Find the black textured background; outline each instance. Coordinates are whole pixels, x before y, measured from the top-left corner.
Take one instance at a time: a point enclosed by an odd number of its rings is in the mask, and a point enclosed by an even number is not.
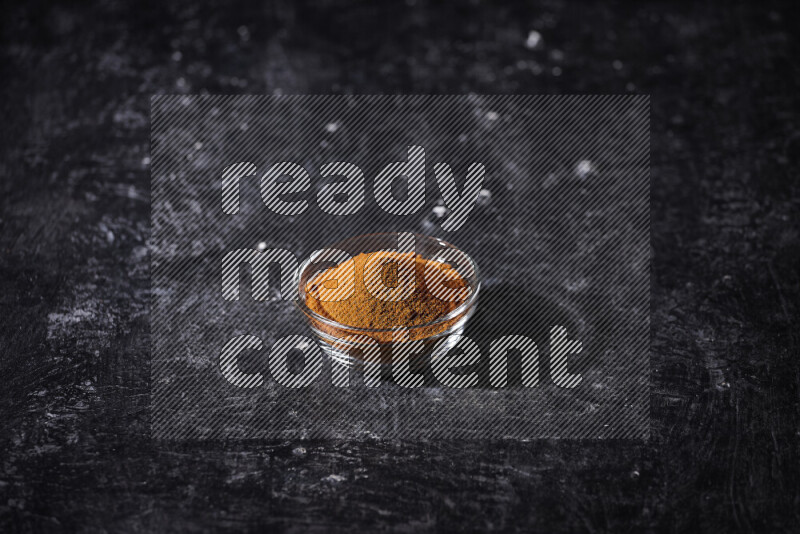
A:
[[[386,4],[339,2],[264,4],[236,1],[214,9],[187,2],[2,4],[2,140],[0,218],[0,373],[4,386],[0,395],[0,531],[310,530],[379,530],[660,531],[793,531],[800,522],[800,365],[798,350],[800,262],[797,99],[798,21],[785,4],[625,2],[593,6],[559,1],[494,5],[487,2]],[[157,446],[148,439],[149,268],[147,245],[149,227],[148,112],[151,93],[215,93],[542,93],[652,93],[652,437],[648,443],[600,441],[368,443],[302,442]],[[542,34],[538,48],[524,46],[530,29]]]

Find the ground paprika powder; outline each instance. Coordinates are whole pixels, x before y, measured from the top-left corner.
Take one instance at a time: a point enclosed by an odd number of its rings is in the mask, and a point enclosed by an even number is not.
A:
[[[431,323],[455,310],[462,304],[462,300],[449,301],[440,299],[429,291],[425,281],[425,270],[429,261],[413,252],[403,253],[395,251],[380,251],[371,253],[362,253],[334,267],[323,270],[308,282],[305,305],[317,314],[345,326],[379,330],[405,327],[410,329],[410,339],[420,339],[434,335],[447,329],[453,321],[449,320],[426,328],[413,328]],[[385,300],[377,297],[370,292],[364,280],[364,268],[369,260],[375,261],[387,260],[381,273],[382,283],[388,288],[397,287],[400,282],[397,265],[402,262],[413,262],[414,272],[414,290],[404,300]],[[346,299],[326,301],[338,283],[330,280],[344,280],[352,275],[353,293]],[[390,336],[378,334],[370,336],[381,342],[393,341]],[[457,275],[450,278],[456,286],[468,283]],[[451,269],[450,265],[440,263],[441,269]],[[322,328],[332,335],[338,334],[329,328]]]

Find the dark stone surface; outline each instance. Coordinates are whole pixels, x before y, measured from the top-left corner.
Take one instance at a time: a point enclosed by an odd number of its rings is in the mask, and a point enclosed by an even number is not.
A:
[[[797,325],[800,318],[800,197],[797,123],[797,20],[782,3],[668,6],[658,2],[571,7],[560,1],[492,7],[486,2],[462,2],[449,7],[419,0],[381,6],[329,1],[316,6],[236,3],[215,9],[185,3],[4,4],[2,22],[2,196],[0,200],[0,369],[4,386],[0,395],[0,529],[13,531],[278,530],[369,530],[680,531],[792,531],[800,524],[800,374]],[[600,441],[365,443],[300,442],[157,445],[148,440],[149,264],[148,96],[162,92],[268,93],[277,92],[437,93],[640,92],[652,94],[652,437],[648,443]],[[524,46],[532,28],[543,36],[537,49]]]

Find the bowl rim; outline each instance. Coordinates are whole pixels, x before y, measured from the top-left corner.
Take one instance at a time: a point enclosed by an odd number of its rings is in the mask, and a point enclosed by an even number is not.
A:
[[[295,303],[305,315],[312,319],[335,329],[345,330],[349,333],[387,333],[404,330],[413,331],[434,327],[454,320],[470,310],[476,303],[482,284],[481,275],[478,265],[472,257],[460,248],[440,238],[414,232],[378,232],[358,235],[343,239],[325,248],[315,251],[299,265],[294,274],[293,280],[298,292],[298,297]],[[303,272],[313,261],[317,255],[328,248],[333,248],[347,241],[375,236],[381,236],[396,235],[401,233],[410,233],[414,235],[415,241],[420,238],[436,242],[450,248],[457,250],[467,258],[474,273],[475,285],[469,297],[456,308],[449,313],[439,317],[433,321],[419,325],[409,327],[405,326],[381,329],[358,327],[344,324],[319,314],[306,305],[306,289],[299,284]]]

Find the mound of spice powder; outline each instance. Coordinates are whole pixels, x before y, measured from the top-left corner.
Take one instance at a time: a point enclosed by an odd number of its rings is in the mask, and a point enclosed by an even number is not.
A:
[[[323,270],[311,279],[307,287],[306,305],[319,315],[351,327],[375,329],[388,329],[402,327],[412,327],[427,324],[455,310],[463,301],[440,300],[428,290],[425,281],[425,271],[428,261],[421,256],[410,253],[401,253],[394,251],[380,251],[371,253],[363,253],[334,267]],[[375,297],[367,288],[364,281],[364,268],[368,261],[387,262],[381,272],[381,282],[388,288],[395,288],[399,286],[398,265],[413,261],[415,283],[413,292],[403,300],[386,300]],[[327,301],[333,293],[340,280],[346,280],[348,276],[353,276],[353,294],[344,300]],[[449,264],[438,264],[440,269],[446,269],[451,273],[447,278],[450,287],[467,284]]]

